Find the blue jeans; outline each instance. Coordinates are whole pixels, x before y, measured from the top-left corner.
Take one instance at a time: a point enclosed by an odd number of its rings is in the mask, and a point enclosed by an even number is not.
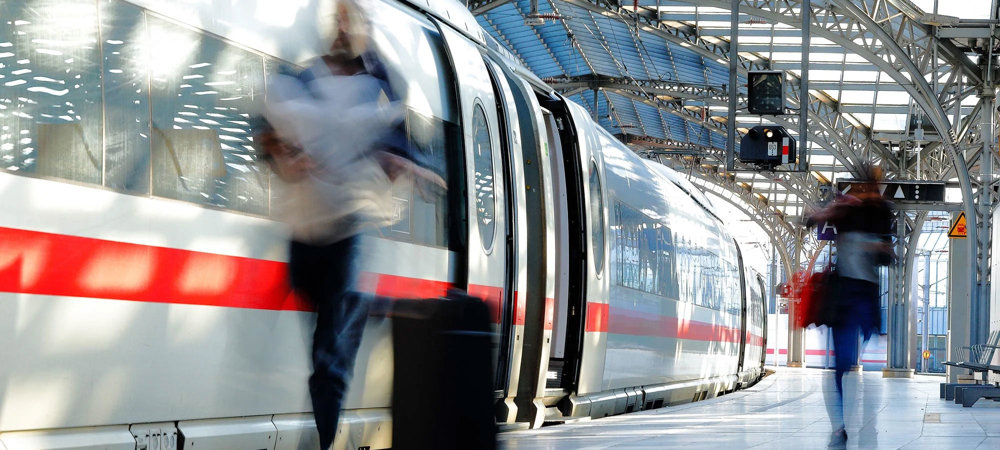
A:
[[[837,393],[832,406],[831,419],[835,429],[839,426],[843,426],[845,420],[843,411],[844,399],[843,376],[857,363],[860,332],[860,328],[855,325],[845,325],[832,328],[833,342],[835,355],[835,381]]]
[[[333,244],[317,246],[293,241],[290,246],[289,270],[293,289],[315,306],[318,315],[312,350],[313,372],[309,379],[309,387],[315,419],[320,438],[321,449],[326,450],[331,446],[335,438],[341,409],[349,384],[354,364],[367,319],[370,302],[369,296],[357,292],[359,237],[351,237]]]

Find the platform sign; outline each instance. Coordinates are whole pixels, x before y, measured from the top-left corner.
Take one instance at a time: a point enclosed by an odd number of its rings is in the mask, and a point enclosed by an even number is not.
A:
[[[945,182],[909,181],[887,180],[877,184],[883,198],[891,201],[902,202],[945,202]],[[838,190],[843,194],[848,194],[856,186],[863,183],[851,180],[844,180],[837,183]]]
[[[965,213],[961,212],[957,218],[953,222],[949,230],[948,235],[951,238],[967,238],[967,222]]]
[[[837,229],[832,223],[828,222],[821,222],[817,227],[817,240],[822,241],[832,241],[836,240],[837,236]]]

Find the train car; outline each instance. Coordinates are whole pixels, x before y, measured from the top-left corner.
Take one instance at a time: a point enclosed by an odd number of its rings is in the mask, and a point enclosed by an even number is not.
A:
[[[248,118],[260,109],[269,73],[315,56],[317,3],[124,0],[4,0],[0,8],[0,162],[0,428],[0,449],[95,448],[311,449],[317,447],[306,381],[314,316],[308,305],[290,294],[285,271],[287,234],[277,214],[282,184],[255,160]],[[374,41],[406,106],[406,131],[449,186],[445,191],[394,191],[399,222],[366,234],[362,289],[387,297],[434,297],[457,285],[484,299],[494,312],[497,422],[536,425],[578,417],[600,417],[713,397],[759,379],[763,299],[735,244],[703,195],[670,169],[641,159],[592,121],[586,111],[557,94],[518,64],[459,3],[385,0],[369,4]],[[392,373],[391,320],[373,318],[367,326],[335,448],[389,448],[391,387]]]
[[[741,387],[750,386],[763,377],[763,365],[765,364],[767,344],[766,338],[767,320],[765,293],[763,278],[754,268],[745,268],[743,272],[744,300],[744,346],[742,352],[740,370],[738,374]]]

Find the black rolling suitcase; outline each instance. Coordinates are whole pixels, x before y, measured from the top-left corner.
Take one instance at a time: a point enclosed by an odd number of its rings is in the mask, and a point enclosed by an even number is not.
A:
[[[490,318],[487,306],[480,300],[456,291],[450,291],[447,298],[397,301],[393,307],[394,374],[392,412],[393,450],[496,450],[496,427],[493,408],[493,384]]]

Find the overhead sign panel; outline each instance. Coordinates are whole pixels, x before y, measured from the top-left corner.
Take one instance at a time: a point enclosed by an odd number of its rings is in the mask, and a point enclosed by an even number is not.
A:
[[[891,201],[908,202],[930,202],[937,203],[945,201],[945,182],[915,181],[902,181],[888,180],[879,183],[878,188],[883,198]],[[846,194],[856,187],[865,183],[851,180],[838,181],[838,190],[842,193]]]

